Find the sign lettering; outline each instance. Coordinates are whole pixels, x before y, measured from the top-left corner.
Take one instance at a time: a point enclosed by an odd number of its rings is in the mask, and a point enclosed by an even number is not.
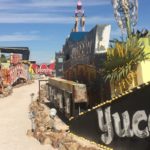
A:
[[[144,139],[150,136],[150,114],[148,117],[147,115],[145,111],[146,110],[141,110],[137,111],[133,114],[132,119],[128,112],[128,111],[123,112],[122,115],[122,119],[120,116],[118,112],[114,113],[111,116],[111,106],[110,106],[106,108],[104,112],[103,111],[100,107],[97,111],[98,118],[98,122],[99,128],[103,133],[101,136],[101,141],[108,145],[109,144],[114,140],[114,135],[115,133],[118,137],[123,138],[128,137],[128,138],[136,136],[136,137]],[[139,126],[143,123],[142,127]],[[121,121],[122,120],[122,123]],[[133,121],[130,121],[131,120]]]

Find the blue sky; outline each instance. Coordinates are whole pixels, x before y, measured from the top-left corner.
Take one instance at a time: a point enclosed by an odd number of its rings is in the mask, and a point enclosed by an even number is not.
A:
[[[29,47],[31,52],[30,59],[35,60],[40,63],[45,62],[50,62],[54,57],[55,52],[61,50],[64,43],[65,43],[65,39],[69,34],[74,25],[74,12],[76,5],[77,0],[0,0],[0,47],[17,46],[22,46]],[[120,30],[118,27],[114,18],[112,5],[110,0],[82,0],[83,2],[85,12],[86,16],[86,31],[88,31],[96,25],[94,24],[111,24],[112,26],[111,38],[118,37],[121,35]],[[139,14],[138,23],[136,28],[140,29],[145,28],[150,30],[149,16],[150,12],[150,0],[139,0]]]

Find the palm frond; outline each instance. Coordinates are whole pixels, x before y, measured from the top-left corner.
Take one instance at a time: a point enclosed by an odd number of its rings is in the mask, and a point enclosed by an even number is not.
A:
[[[148,57],[149,54],[146,54],[144,51],[144,47],[143,43],[140,42],[139,37],[134,35],[125,42],[119,41],[120,40],[115,40],[115,43],[108,49],[108,53],[107,60],[104,65],[105,69],[104,76],[105,81],[109,80],[112,81],[119,81],[128,77],[129,73],[130,73],[136,70],[137,66],[140,62],[144,61],[149,58]]]

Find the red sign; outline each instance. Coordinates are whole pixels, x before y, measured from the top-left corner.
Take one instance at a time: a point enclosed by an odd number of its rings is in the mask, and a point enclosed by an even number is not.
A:
[[[50,65],[44,64],[43,64],[39,66],[35,64],[32,65],[32,67],[35,72],[35,73],[39,74],[52,75],[52,73],[55,69],[55,63],[51,63]]]

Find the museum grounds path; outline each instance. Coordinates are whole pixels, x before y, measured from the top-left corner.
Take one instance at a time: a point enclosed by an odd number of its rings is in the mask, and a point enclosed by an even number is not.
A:
[[[4,98],[0,98],[0,150],[55,150],[49,145],[42,145],[35,139],[26,135],[28,129],[31,129],[31,122],[29,118],[29,104],[31,103],[31,99],[30,95],[31,93],[35,93],[35,97],[37,97],[38,87],[38,81],[35,81],[34,83],[20,87],[21,88],[15,88],[13,89],[13,93],[9,96]]]

